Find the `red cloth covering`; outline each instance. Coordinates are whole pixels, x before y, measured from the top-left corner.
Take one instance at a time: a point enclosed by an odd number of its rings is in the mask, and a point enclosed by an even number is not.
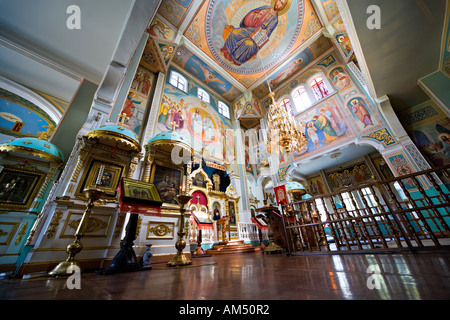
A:
[[[268,230],[268,226],[264,226],[259,223],[253,216],[251,219],[254,224],[260,229],[263,231],[267,231]]]
[[[197,218],[194,213],[192,213],[190,219],[194,223],[196,224],[199,230],[213,230],[214,228],[214,224],[212,223],[201,223]]]
[[[119,212],[126,213],[131,212],[129,213],[139,214],[159,216],[160,218],[161,214],[160,206],[156,206],[148,204],[131,202],[132,201],[124,201],[122,197],[121,190],[121,185],[120,183],[117,189],[119,196]]]
[[[190,204],[197,204],[201,205],[208,206],[208,201],[206,196],[203,192],[196,190],[198,191],[193,192],[192,197],[191,201],[190,199]],[[198,195],[198,199],[197,197]]]
[[[161,212],[160,207],[156,206],[147,205],[139,203],[133,203],[121,201],[119,203],[119,212],[128,213],[128,212],[138,214],[161,216]]]

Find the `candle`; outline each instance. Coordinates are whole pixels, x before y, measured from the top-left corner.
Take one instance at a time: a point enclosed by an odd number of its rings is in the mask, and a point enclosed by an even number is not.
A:
[[[183,176],[183,179],[181,188],[181,192],[184,193],[186,192],[186,183],[187,177],[185,176]]]
[[[101,165],[99,169],[99,171],[96,182],[95,184],[97,185],[101,185],[102,181],[103,174],[105,166],[103,165]]]

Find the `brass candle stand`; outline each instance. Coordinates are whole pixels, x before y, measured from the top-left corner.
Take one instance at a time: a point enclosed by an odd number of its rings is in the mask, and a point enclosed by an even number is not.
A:
[[[178,234],[178,239],[175,245],[177,252],[167,264],[167,266],[171,267],[176,266],[183,266],[192,264],[191,260],[183,254],[183,250],[186,246],[186,243],[184,239],[185,233],[185,214],[186,210],[185,207],[188,202],[192,199],[192,195],[182,194],[175,197],[180,207],[180,214],[181,214],[179,222],[179,226],[177,236]]]
[[[69,255],[69,256],[66,260],[59,263],[53,270],[49,272],[49,275],[54,276],[67,276],[72,275],[74,270],[72,270],[74,266],[80,268],[79,262],[75,260],[75,255],[82,251],[83,247],[81,239],[84,235],[85,230],[89,219],[92,207],[94,206],[96,201],[100,200],[106,194],[103,190],[96,188],[92,188],[90,189],[84,189],[83,193],[87,201],[85,210],[82,217],[75,234],[75,239],[72,243],[67,246],[66,251]]]

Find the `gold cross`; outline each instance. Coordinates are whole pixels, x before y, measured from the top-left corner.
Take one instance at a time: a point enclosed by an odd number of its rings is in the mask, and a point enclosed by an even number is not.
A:
[[[119,126],[123,126],[124,125],[126,121],[130,119],[130,117],[128,117],[126,113],[123,113],[120,115],[121,119]]]
[[[49,126],[45,125],[41,127],[48,129],[47,130],[42,132],[38,132],[38,139],[46,140],[50,137],[53,132],[55,128],[52,124],[47,125]]]

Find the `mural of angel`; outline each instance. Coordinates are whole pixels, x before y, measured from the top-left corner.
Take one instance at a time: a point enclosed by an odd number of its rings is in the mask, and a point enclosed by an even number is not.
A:
[[[259,51],[268,40],[272,33],[278,25],[278,16],[284,14],[290,7],[292,0],[274,0],[272,6],[267,5],[251,10],[243,19],[237,28],[230,25],[225,26],[223,35],[225,42],[224,46],[220,50],[227,60],[238,66],[243,64],[250,60],[255,58]]]

